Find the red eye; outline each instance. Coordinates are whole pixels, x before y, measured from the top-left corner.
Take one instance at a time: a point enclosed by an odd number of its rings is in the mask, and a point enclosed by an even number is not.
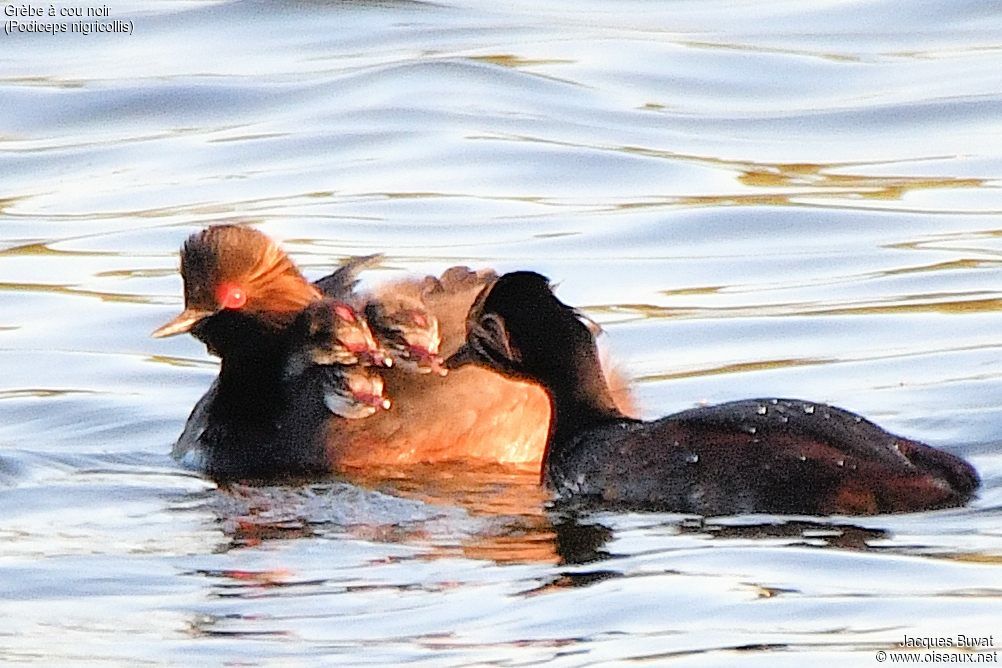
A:
[[[246,292],[239,286],[234,284],[225,283],[219,286],[217,290],[217,299],[222,308],[229,309],[240,309],[246,304],[247,298]]]
[[[338,303],[334,305],[333,309],[336,315],[347,322],[352,323],[356,322],[356,317],[354,311],[347,304]]]

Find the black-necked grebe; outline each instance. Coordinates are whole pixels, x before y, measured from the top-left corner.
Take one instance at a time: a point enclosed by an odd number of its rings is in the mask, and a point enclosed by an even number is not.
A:
[[[370,260],[364,257],[311,284],[272,239],[249,227],[215,226],[190,236],[180,251],[185,304],[184,312],[153,333],[158,337],[190,332],[222,360],[219,376],[193,410],[173,452],[217,478],[269,478],[444,461],[471,461],[539,467],[546,438],[550,406],[541,388],[472,367],[442,376],[437,372],[440,357],[455,351],[463,342],[465,317],[475,296],[497,276],[491,272],[475,272],[459,266],[440,276],[392,283],[360,296],[355,290],[355,273]],[[382,362],[387,352],[399,362],[389,369]]]
[[[789,399],[753,399],[691,409],[649,422],[628,418],[618,409],[607,388],[596,351],[594,336],[577,311],[556,299],[546,278],[534,272],[516,272],[504,275],[480,293],[468,316],[466,344],[445,362],[451,370],[473,363],[512,378],[533,382],[545,389],[553,410],[543,467],[543,482],[560,497],[595,500],[641,508],[714,515],[762,512],[825,515],[915,511],[960,505],[969,500],[980,481],[970,464],[948,453],[890,433],[862,417],[842,409],[814,402]]]

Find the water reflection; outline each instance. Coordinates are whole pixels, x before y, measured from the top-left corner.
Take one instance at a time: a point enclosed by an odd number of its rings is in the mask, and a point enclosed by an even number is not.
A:
[[[754,190],[701,195],[687,194],[662,195],[654,192],[642,199],[617,201],[612,210],[622,211],[651,208],[713,206],[802,206],[808,196],[813,206],[823,206],[830,200],[843,200],[846,206],[859,207],[859,200],[901,201],[908,196],[922,191],[946,189],[955,190],[995,188],[994,181],[981,178],[965,178],[947,175],[939,176],[912,176],[853,173],[852,168],[885,169],[904,163],[918,163],[943,159],[936,155],[905,160],[831,163],[788,163],[730,159],[721,157],[686,153],[636,145],[611,145],[564,140],[531,135],[484,135],[476,138],[491,141],[522,142],[592,152],[640,156],[724,170],[735,175],[735,183]],[[763,193],[755,190],[773,190]]]
[[[626,314],[650,319],[665,318],[669,319],[717,317],[721,318],[795,316],[837,316],[879,314],[902,314],[916,312],[928,312],[949,314],[1002,311],[1002,298],[984,296],[998,294],[993,290],[982,290],[977,292],[904,294],[886,299],[878,299],[867,302],[844,303],[832,301],[784,302],[766,302],[735,307],[718,306],[712,307],[689,306],[683,307],[622,303],[611,305],[588,306],[588,310],[603,314],[616,315]],[[701,291],[709,292],[716,289],[707,288]]]
[[[89,297],[96,298],[106,302],[128,303],[135,304],[153,304],[159,301],[156,297],[145,295],[128,294],[84,289],[70,285],[31,283],[18,283],[0,282],[0,291],[41,293],[61,295]]]
[[[704,536],[716,540],[743,539],[768,540],[779,538],[789,540],[789,545],[833,548],[847,550],[871,550],[873,541],[887,539],[893,535],[886,529],[862,526],[837,520],[827,521],[813,521],[798,519],[793,519],[786,521],[765,521],[754,523],[738,523],[708,522],[698,519],[679,523],[679,533]]]
[[[111,251],[92,251],[74,250],[70,251],[53,248],[51,243],[33,243],[16,245],[4,249],[0,249],[0,256],[61,256],[65,255],[77,257],[90,256],[102,257],[118,255],[119,254]]]
[[[756,187],[797,187],[817,189],[810,194],[815,195],[822,191],[826,194],[838,194],[870,199],[899,200],[914,191],[945,188],[980,188],[988,184],[986,180],[973,178],[942,177],[938,178],[920,177],[883,176],[832,172],[837,169],[843,169],[854,165],[794,164],[768,164],[746,163],[739,178],[740,183]]]
[[[539,485],[537,472],[494,466],[471,470],[459,466],[437,465],[358,475],[351,483],[339,482],[256,486],[236,483],[222,487],[207,504],[229,541],[229,549],[256,548],[269,541],[340,537],[417,546],[422,550],[413,558],[435,560],[461,557],[503,564],[551,564],[561,567],[586,565],[610,560],[616,555],[608,548],[616,532],[605,507],[593,507],[583,501],[553,503]],[[873,542],[892,537],[888,530],[836,520],[725,518],[712,519],[641,512],[664,535],[721,541],[785,539],[786,545],[870,551]],[[604,571],[599,574],[561,572],[547,587],[576,586],[614,577]]]

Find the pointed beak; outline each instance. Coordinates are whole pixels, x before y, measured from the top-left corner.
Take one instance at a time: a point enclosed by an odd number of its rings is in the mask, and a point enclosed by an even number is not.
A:
[[[213,315],[212,311],[193,309],[185,309],[184,311],[167,323],[153,331],[150,335],[154,338],[161,338],[168,337],[188,332],[195,325],[200,321],[208,316]]]
[[[479,363],[479,355],[467,344],[463,344],[460,348],[446,359],[444,363],[445,369],[451,370],[459,368],[467,365]]]

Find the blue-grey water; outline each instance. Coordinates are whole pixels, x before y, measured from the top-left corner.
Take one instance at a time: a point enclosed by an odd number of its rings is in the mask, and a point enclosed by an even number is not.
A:
[[[0,34],[0,661],[47,665],[603,665],[875,665],[878,651],[898,651],[904,637],[1002,637],[1002,14],[993,0],[668,1],[664,2],[151,1],[113,0],[103,21],[132,21],[133,33]],[[388,480],[333,480],[297,487],[219,489],[169,458],[170,446],[217,367],[191,337],[152,341],[147,335],[181,305],[176,250],[187,234],[217,221],[249,223],[278,238],[314,278],[349,255],[381,251],[387,258],[367,281],[440,271],[454,264],[535,269],[560,282],[559,295],[604,324],[606,344],[633,381],[642,413],[651,417],[703,403],[771,394],[832,402],[971,460],[985,487],[967,509],[864,518],[733,517],[707,521],[681,515],[604,512],[573,516],[551,510],[529,473],[424,467]],[[5,3],[4,23],[60,23],[59,17],[10,17]]]

